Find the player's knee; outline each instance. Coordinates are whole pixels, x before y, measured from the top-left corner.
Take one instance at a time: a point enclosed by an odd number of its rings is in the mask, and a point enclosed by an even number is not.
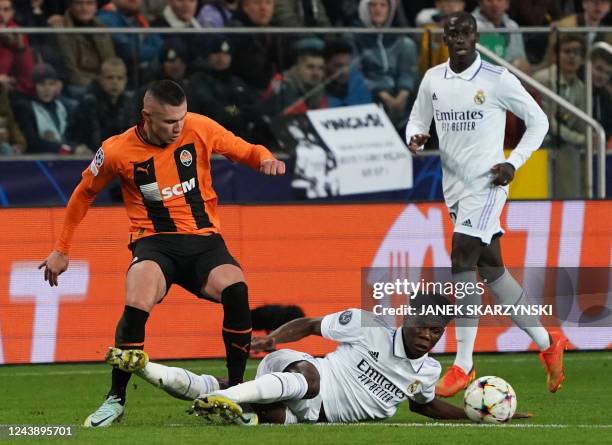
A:
[[[320,389],[320,379],[317,371],[316,377],[313,375],[309,376],[305,376],[306,380],[308,384],[308,389],[303,399],[310,399],[314,398],[319,395]]]
[[[126,294],[125,301],[127,305],[138,308],[145,311],[150,312],[157,302],[161,300],[166,292],[166,285],[165,278],[159,266],[154,261],[143,261],[132,266],[129,271],[126,282]]]
[[[307,391],[303,398],[304,399],[311,399],[317,396],[320,391],[320,376],[318,371],[314,365],[307,361],[300,361],[290,364],[285,370],[285,372],[293,372],[301,374],[305,379],[307,383]]]
[[[219,300],[223,298],[223,294],[225,290],[239,283],[242,283],[246,286],[244,274],[240,268],[232,264],[225,264],[218,266],[211,271],[203,287],[202,292],[207,295]]]

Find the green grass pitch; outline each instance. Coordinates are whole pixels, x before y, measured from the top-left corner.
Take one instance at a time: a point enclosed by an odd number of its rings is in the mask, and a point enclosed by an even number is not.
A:
[[[198,418],[187,414],[190,403],[174,399],[136,377],[131,379],[124,421],[114,426],[95,430],[76,427],[74,438],[6,438],[6,428],[0,436],[0,443],[11,443],[138,444],[241,444],[245,443],[295,445],[345,444],[367,443],[372,444],[456,444],[585,443],[612,444],[612,352],[566,353],[566,382],[558,394],[549,394],[545,387],[543,368],[534,354],[477,355],[476,360],[478,375],[497,375],[509,381],[517,393],[519,411],[534,413],[534,418],[501,426],[483,426],[467,422],[436,422],[409,412],[407,404],[401,405],[396,415],[385,422],[350,425],[297,425],[288,427],[263,425],[251,428],[202,426]],[[0,366],[0,425],[79,425],[102,401],[109,379],[109,367],[103,364],[64,364],[56,365]],[[219,359],[165,363],[185,367],[195,372],[224,375],[224,364]],[[452,356],[437,356],[445,367],[452,361]],[[252,378],[257,364],[253,360],[248,366],[248,376]],[[456,404],[461,403],[461,396],[450,400]]]

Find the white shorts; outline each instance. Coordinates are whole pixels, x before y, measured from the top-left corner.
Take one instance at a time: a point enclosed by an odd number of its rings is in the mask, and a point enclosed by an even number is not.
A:
[[[316,359],[309,354],[289,349],[281,349],[268,354],[259,364],[257,369],[256,378],[266,374],[277,372],[283,372],[291,364],[300,361],[307,361],[313,364],[319,370]],[[304,399],[296,401],[289,401],[283,402],[295,415],[299,422],[310,423],[314,423],[318,421],[322,402],[320,393],[317,397],[310,399]]]
[[[490,244],[492,237],[499,233],[503,234],[504,232],[500,224],[500,217],[507,198],[507,187],[495,186],[486,189],[463,198],[449,208],[449,212],[454,225],[454,232],[464,234],[481,239],[484,244]]]

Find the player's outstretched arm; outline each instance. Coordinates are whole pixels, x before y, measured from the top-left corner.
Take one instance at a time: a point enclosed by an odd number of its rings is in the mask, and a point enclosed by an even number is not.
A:
[[[82,180],[74,191],[67,205],[63,228],[59,239],[56,244],[55,248],[43,262],[39,265],[39,269],[44,268],[44,280],[49,282],[49,286],[58,286],[58,277],[67,270],[69,263],[68,251],[75,229],[85,216],[96,195],[90,191]]]
[[[463,409],[439,399],[435,398],[431,402],[424,404],[419,404],[409,399],[409,407],[412,412],[434,419],[443,420],[453,420],[466,419],[468,418]]]
[[[411,411],[433,419],[442,420],[455,420],[468,419],[468,418],[463,409],[437,398],[426,404],[419,404],[409,399],[409,407]],[[513,415],[512,419],[526,419],[534,416],[530,413],[518,413],[518,412]]]
[[[268,351],[273,349],[278,344],[298,341],[308,336],[313,335],[321,336],[321,324],[323,317],[319,318],[303,318],[295,319],[285,324],[266,336],[254,338],[251,343],[251,351],[255,352]]]
[[[60,274],[67,270],[69,262],[68,254],[73,236],[76,229],[87,213],[93,202],[97,193],[105,187],[115,176],[115,169],[107,153],[105,161],[105,150],[101,147],[96,153],[91,163],[83,172],[81,180],[73,192],[67,205],[62,230],[54,249],[44,261],[39,265],[39,269],[44,268],[44,279],[49,282],[50,286],[58,286],[58,278]]]

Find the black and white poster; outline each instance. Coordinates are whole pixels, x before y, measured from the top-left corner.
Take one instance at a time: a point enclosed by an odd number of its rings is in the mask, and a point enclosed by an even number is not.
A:
[[[404,143],[395,130],[384,110],[373,104],[366,105],[310,111],[303,115],[285,117],[276,122],[275,130],[284,149],[296,155],[296,161],[292,185],[297,197],[310,198],[323,198],[332,196],[379,192],[411,188],[413,184],[412,167],[412,159]]]

